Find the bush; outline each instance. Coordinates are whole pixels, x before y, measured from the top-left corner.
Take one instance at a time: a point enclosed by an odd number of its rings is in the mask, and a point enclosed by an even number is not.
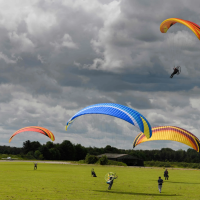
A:
[[[194,163],[178,162],[168,162],[152,161],[145,161],[144,164],[144,166],[157,167],[171,167],[186,168],[193,168],[200,169],[200,163]]]
[[[43,154],[40,154],[38,159],[41,160],[43,160],[44,159]]]
[[[154,167],[152,166],[157,167],[172,167],[171,163],[169,162],[154,161],[145,161],[144,164],[144,166],[147,166]]]
[[[41,154],[42,153],[38,150],[37,149],[34,153],[34,156],[36,159],[40,159],[39,158]]]
[[[35,159],[34,155],[33,157],[33,152],[31,151],[27,153],[25,157],[28,159]]]
[[[86,163],[85,160],[79,160],[78,163],[81,164],[85,164]]]
[[[198,168],[199,166],[199,164],[198,163],[194,163],[190,166],[193,168]]]
[[[153,161],[144,161],[144,166],[151,166],[149,167],[155,166],[155,162]]]
[[[97,162],[98,160],[98,158],[97,157],[93,155],[87,154],[85,158],[85,163],[89,164],[93,164]]]
[[[164,165],[164,167],[171,167],[171,164],[168,162],[167,161]]]
[[[181,163],[177,165],[180,167],[186,168],[191,164],[188,163]]]
[[[111,160],[108,160],[108,165],[112,165],[123,166],[127,166],[127,164],[122,162],[115,161]]]
[[[100,165],[107,165],[108,163],[108,158],[106,156],[102,156],[99,160]]]
[[[156,161],[154,165],[157,167],[164,167],[165,163],[164,162]]]

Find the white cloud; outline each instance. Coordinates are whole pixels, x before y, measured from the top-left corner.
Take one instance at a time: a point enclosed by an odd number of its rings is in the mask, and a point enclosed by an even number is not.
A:
[[[64,47],[72,48],[73,49],[77,49],[78,48],[77,44],[74,43],[70,35],[69,34],[65,34],[62,39],[62,44],[60,44]]]
[[[17,58],[16,60],[9,59],[8,56],[4,55],[1,51],[0,53],[0,59],[4,60],[7,64],[13,64],[17,62]]]

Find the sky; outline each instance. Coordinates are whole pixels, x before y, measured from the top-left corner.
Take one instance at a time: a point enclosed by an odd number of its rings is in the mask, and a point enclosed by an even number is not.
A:
[[[28,126],[42,126],[53,132],[55,136],[55,143],[60,143],[64,140],[69,140],[74,144],[79,144],[86,146],[104,147],[109,145],[121,148],[132,149],[132,144],[134,139],[140,131],[135,127],[122,120],[108,116],[98,115],[89,115],[78,118],[69,129],[65,132],[65,124],[75,113],[87,106],[99,103],[117,103],[133,108],[146,117],[152,127],[169,125],[184,128],[200,138],[200,109],[199,105],[200,99],[200,42],[191,30],[182,25],[176,24],[170,28],[168,32],[164,34],[160,32],[160,25],[166,18],[179,18],[195,22],[200,25],[200,0],[167,0],[83,0],[31,0],[27,1],[21,0],[0,0],[0,113],[0,145],[7,145],[21,147],[26,140],[35,141],[45,144],[50,138],[34,132],[21,133],[13,138],[12,143],[8,142],[11,135],[19,129]],[[134,149],[159,149],[168,147],[175,150],[182,149],[187,150],[188,146],[180,143],[167,141],[157,141],[140,144]],[[173,67],[181,65],[181,74],[170,79]]]

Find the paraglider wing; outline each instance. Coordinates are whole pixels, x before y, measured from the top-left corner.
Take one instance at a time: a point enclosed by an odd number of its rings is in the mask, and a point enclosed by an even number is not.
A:
[[[150,138],[152,134],[151,127],[149,123],[145,118],[145,117],[138,112],[134,110],[133,109],[119,104],[109,103],[103,103],[101,104],[97,104],[89,106],[81,110],[77,113],[71,118],[68,121],[66,125],[66,130],[73,121],[76,118],[82,115],[89,114],[101,114],[108,115],[122,119],[130,123],[138,128],[144,133],[147,138]]]
[[[133,143],[133,148],[138,145],[144,142],[152,141],[157,140],[167,140],[176,141],[187,145],[191,147],[198,152],[199,152],[200,148],[200,140],[194,135],[188,131],[178,127],[172,126],[158,126],[160,127],[156,127],[152,128],[152,137],[149,139],[147,139],[143,133],[139,133],[136,137]]]
[[[193,31],[197,38],[200,40],[200,26],[199,26],[196,24],[192,22],[185,20],[177,18],[171,18],[164,20],[161,24],[160,26],[160,30],[162,33],[166,33],[170,27],[177,23],[180,23],[186,26]]]
[[[53,141],[55,140],[55,137],[52,132],[45,128],[36,126],[31,126],[29,127],[25,127],[21,129],[20,129],[17,131],[10,137],[9,142],[11,142],[12,138],[16,135],[22,132],[30,131],[33,132],[38,132],[42,134],[47,136],[48,137]]]
[[[105,176],[105,181],[108,183],[114,179],[116,179],[118,176],[117,177],[116,173],[112,172],[108,172]]]

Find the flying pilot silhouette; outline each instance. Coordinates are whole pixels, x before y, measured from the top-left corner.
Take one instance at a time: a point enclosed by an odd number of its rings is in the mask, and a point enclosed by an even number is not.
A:
[[[181,71],[181,67],[179,66],[175,67],[172,69],[174,70],[170,77],[170,78],[174,78],[172,77],[176,74],[179,75]]]

